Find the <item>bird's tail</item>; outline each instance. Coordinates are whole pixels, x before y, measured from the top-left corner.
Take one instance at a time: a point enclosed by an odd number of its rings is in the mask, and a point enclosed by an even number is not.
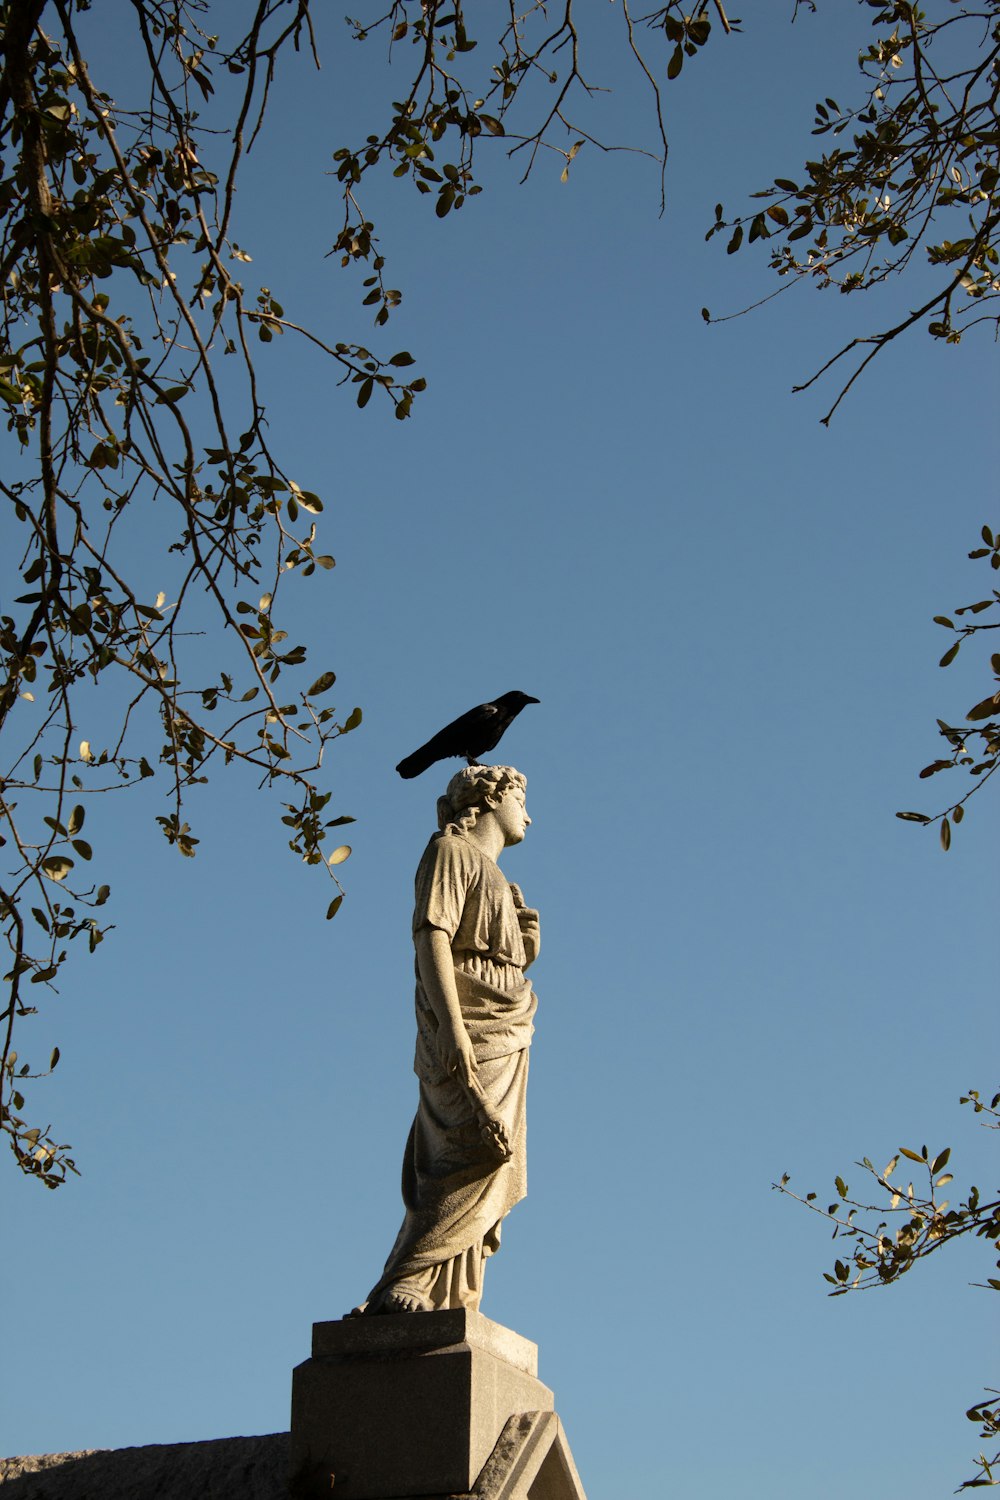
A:
[[[436,758],[433,752],[428,751],[428,746],[424,746],[400,762],[396,767],[398,774],[405,779],[411,779],[418,776],[430,766]]]

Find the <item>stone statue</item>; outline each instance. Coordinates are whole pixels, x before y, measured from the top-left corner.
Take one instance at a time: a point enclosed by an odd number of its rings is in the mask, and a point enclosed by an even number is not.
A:
[[[485,1259],[499,1248],[502,1219],[526,1193],[525,1109],[528,1055],[537,1000],[524,971],[539,951],[538,913],[525,906],[519,887],[506,881],[496,862],[503,849],[522,841],[528,824],[524,776],[510,767],[470,765],[454,775],[438,805],[439,832],[431,839],[416,873],[413,930],[416,959],[416,1071],[419,1081],[419,1104],[405,1151],[401,1180],[406,1216],[381,1278],[357,1313],[400,1313],[480,1306]]]

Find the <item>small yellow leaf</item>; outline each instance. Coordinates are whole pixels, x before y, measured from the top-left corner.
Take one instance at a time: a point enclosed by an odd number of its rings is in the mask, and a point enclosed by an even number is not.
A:
[[[83,740],[80,745],[79,752],[80,759],[88,763],[93,759],[91,748],[89,741]]]
[[[345,844],[340,846],[332,851],[328,858],[328,864],[332,866],[342,863],[349,857],[352,851],[351,846]]]

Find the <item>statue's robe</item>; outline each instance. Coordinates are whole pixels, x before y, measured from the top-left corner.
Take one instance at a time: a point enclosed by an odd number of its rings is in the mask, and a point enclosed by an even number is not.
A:
[[[478,1081],[488,1099],[490,1111],[503,1122],[513,1151],[510,1159],[500,1164],[483,1139],[467,1090],[441,1067],[435,1040],[438,1023],[416,968],[417,1041],[414,1068],[419,1080],[419,1104],[404,1154],[402,1181],[405,1218],[383,1274],[368,1299],[367,1311],[376,1313],[388,1289],[416,1296],[426,1309],[480,1306],[485,1259],[499,1248],[501,1221],[526,1192],[526,1083],[536,997],[524,974],[526,955],[510,886],[494,861],[483,855],[475,843],[451,827],[431,840],[417,870],[413,933],[429,927],[446,933],[451,945],[462,1015],[476,1056]]]

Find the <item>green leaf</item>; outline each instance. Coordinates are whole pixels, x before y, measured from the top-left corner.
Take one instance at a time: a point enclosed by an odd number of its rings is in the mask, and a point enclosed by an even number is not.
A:
[[[71,811],[67,823],[67,833],[71,836],[79,832],[84,823],[85,817],[85,811],[84,807],[80,805],[75,805]]]
[[[946,817],[942,820],[940,832],[940,840],[943,850],[949,851],[951,843],[951,826],[948,818]]]
[[[89,861],[92,857],[93,852],[91,846],[88,842],[81,839],[72,840],[72,846],[75,852],[85,861]]]
[[[901,1154],[908,1159],[919,1163],[924,1161],[925,1157],[907,1148],[900,1148],[900,1154]]]
[[[342,733],[348,733],[355,729],[361,724],[363,715],[361,707],[355,707],[342,727]]]
[[[949,760],[938,759],[933,762],[921,770],[919,774],[919,779],[925,779],[941,770],[953,768],[954,763]]]
[[[357,398],[357,406],[362,409],[367,405],[372,395],[374,381],[369,377],[361,383]]]
[[[935,1158],[931,1168],[932,1175],[936,1175],[943,1170],[950,1157],[950,1148],[946,1148]]]
[[[682,45],[678,44],[671,56],[666,70],[668,80],[673,80],[677,78],[681,72],[683,65],[684,57]]]
[[[1000,712],[1000,693],[991,695],[968,710],[966,716],[968,720],[973,721],[985,720]]]
[[[57,882],[62,881],[74,866],[74,861],[65,857],[55,856],[49,856],[43,860],[41,865],[42,873],[48,878]]]
[[[940,660],[939,667],[947,667],[956,657],[960,649],[961,641],[959,640],[954,643],[946,652]]]
[[[727,246],[727,254],[733,254],[739,249],[743,239],[743,229],[741,225],[737,225],[735,230]]]
[[[343,894],[340,894],[331,902],[327,910],[326,915],[327,920],[333,918],[339,909],[343,899]]]
[[[332,671],[324,671],[310,687],[307,692],[307,696],[311,697],[319,695],[329,690],[334,684],[336,680],[336,674]]]

